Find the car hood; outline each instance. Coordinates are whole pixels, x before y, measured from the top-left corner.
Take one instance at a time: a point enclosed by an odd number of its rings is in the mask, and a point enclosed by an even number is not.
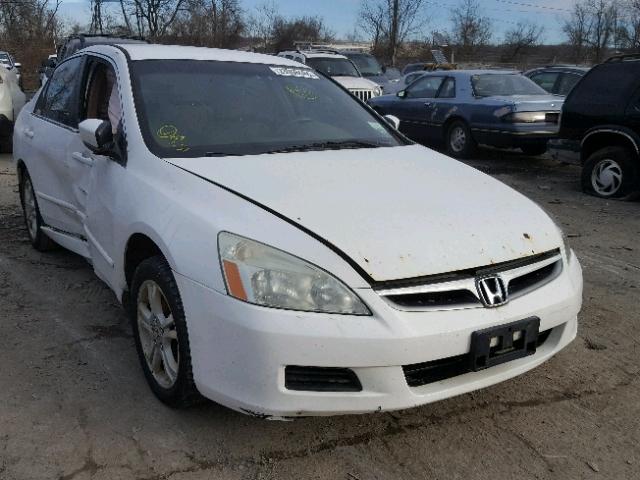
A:
[[[335,81],[339,83],[343,86],[348,89],[365,89],[372,90],[378,86],[374,83],[366,79],[359,77],[340,76],[332,77]]]
[[[514,111],[560,111],[564,102],[564,97],[549,95],[514,95],[512,96],[495,96],[485,97],[481,99],[482,103],[486,103],[496,105],[512,105]]]
[[[173,164],[243,195],[309,230],[345,253],[375,281],[402,279],[457,271],[516,259],[559,248],[562,240],[559,230],[540,207],[506,185],[468,166],[421,146],[410,146],[233,157],[168,159]]]

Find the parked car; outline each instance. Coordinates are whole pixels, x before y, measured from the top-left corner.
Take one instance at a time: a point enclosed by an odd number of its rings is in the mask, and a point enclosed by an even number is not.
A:
[[[465,158],[473,155],[478,144],[500,147],[520,148],[525,154],[538,155],[546,152],[548,140],[556,136],[558,131],[558,119],[563,100],[549,94],[529,79],[515,72],[490,70],[426,72],[406,88],[395,95],[384,95],[369,102],[373,109],[384,115],[393,115],[401,119],[401,131],[416,141],[432,143],[444,142],[450,156]]]
[[[375,83],[382,88],[383,91],[388,88],[390,80],[385,74],[385,70],[378,60],[371,54],[359,51],[354,51],[344,50],[340,52],[352,61],[357,67],[363,77]]]
[[[104,34],[94,34],[83,33],[70,35],[58,49],[57,57],[57,61],[60,62],[69,57],[78,51],[89,46],[100,45],[133,44],[148,43],[144,38],[135,36],[120,36]]]
[[[590,70],[570,93],[564,104],[560,130],[561,146],[568,153],[574,152],[582,165],[582,188],[587,193],[604,198],[623,197],[640,190],[640,54],[614,57]]]
[[[18,84],[18,80],[15,70],[9,70],[3,66],[0,66],[0,151],[5,152],[11,152],[12,148],[12,138],[14,122],[25,103],[25,96]]]
[[[414,71],[414,72],[406,74],[401,77],[398,82],[392,84],[384,93],[387,94],[397,94],[399,91],[404,90],[412,83],[420,77],[427,72],[423,71]]]
[[[38,72],[39,76],[40,88],[44,85],[48,79],[49,76],[57,64],[58,59],[57,58],[57,54],[50,54],[47,59],[43,61],[41,66]]]
[[[22,81],[21,67],[22,67],[21,63],[15,61],[13,56],[7,52],[0,51],[0,65],[10,71],[12,71],[15,73],[18,85],[22,89],[23,84]]]
[[[566,96],[578,82],[589,70],[588,68],[573,66],[566,66],[558,65],[539,68],[527,71],[524,75],[532,80],[548,92],[557,95]]]
[[[127,307],[142,368],[153,392],[170,406],[184,406],[203,396],[259,418],[375,412],[412,407],[491,385],[528,371],[550,358],[575,339],[582,288],[581,267],[554,222],[537,205],[495,179],[406,139],[375,113],[330,80],[304,65],[281,57],[235,51],[156,45],[99,46],[84,49],[61,63],[43,89],[21,112],[15,131],[15,158],[27,231],[34,248],[45,250],[53,241],[87,258],[95,271]]]
[[[313,49],[311,50],[296,50],[279,52],[278,56],[292,60],[307,65],[332,78],[346,88],[355,96],[361,100],[365,101],[382,94],[382,89],[375,83],[363,77],[358,69],[351,60],[333,50],[319,49]]]

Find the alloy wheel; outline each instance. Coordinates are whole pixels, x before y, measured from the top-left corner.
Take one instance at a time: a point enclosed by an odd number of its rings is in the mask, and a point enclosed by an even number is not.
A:
[[[160,386],[167,389],[173,387],[177,380],[180,360],[178,344],[178,337],[176,327],[171,309],[159,285],[152,280],[147,280],[140,287],[137,304],[137,318],[138,332],[143,353],[150,372]]]
[[[621,187],[623,179],[623,174],[622,167],[615,161],[611,159],[605,159],[596,164],[592,172],[591,179],[592,186],[595,192],[602,196],[610,196],[615,194]]]
[[[30,178],[26,178],[23,187],[23,199],[24,211],[28,232],[32,241],[36,238],[38,231],[38,219],[35,195]]]
[[[463,127],[459,126],[455,126],[450,133],[450,144],[451,148],[454,152],[459,153],[464,150],[467,141],[466,137],[466,133]]]

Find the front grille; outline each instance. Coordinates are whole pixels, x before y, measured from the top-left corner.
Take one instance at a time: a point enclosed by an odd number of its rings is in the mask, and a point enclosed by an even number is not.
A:
[[[419,311],[464,308],[474,308],[483,306],[476,284],[476,279],[488,276],[499,276],[504,283],[508,293],[508,300],[512,300],[543,286],[557,277],[562,272],[562,259],[559,249],[519,260],[476,269],[429,277],[388,282],[375,287],[376,292],[394,307],[401,310]]]
[[[293,366],[287,366],[285,369],[285,389],[297,391],[334,392],[358,392],[362,391],[362,386],[356,374],[351,369],[345,368],[323,367]]]
[[[374,95],[372,90],[358,89],[351,89],[350,92],[359,99],[364,102],[366,102],[371,99]]]
[[[418,387],[455,377],[472,371],[468,353],[433,361],[410,365],[403,366],[404,375],[408,385],[411,387]],[[539,333],[537,341],[537,347],[542,346],[550,336],[552,329]]]

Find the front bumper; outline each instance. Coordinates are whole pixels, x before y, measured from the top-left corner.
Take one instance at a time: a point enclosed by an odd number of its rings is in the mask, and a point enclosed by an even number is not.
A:
[[[501,307],[419,312],[400,311],[393,308],[369,288],[357,291],[373,312],[371,317],[319,314],[270,309],[244,303],[205,287],[177,273],[176,277],[186,312],[195,382],[202,395],[233,409],[262,417],[282,417],[360,413],[402,409],[432,402],[489,386],[526,372],[547,360],[571,342],[577,334],[577,317],[582,301],[582,277],[580,265],[575,255],[571,255],[561,275],[548,284]],[[540,332],[552,329],[550,336],[534,355],[477,372],[468,373],[419,387],[408,387],[402,366],[425,362],[465,354],[470,349],[471,335],[474,331],[525,319],[532,316],[540,317]],[[285,388],[284,372],[287,365],[351,368],[362,384],[362,392],[328,392],[294,391]]]

